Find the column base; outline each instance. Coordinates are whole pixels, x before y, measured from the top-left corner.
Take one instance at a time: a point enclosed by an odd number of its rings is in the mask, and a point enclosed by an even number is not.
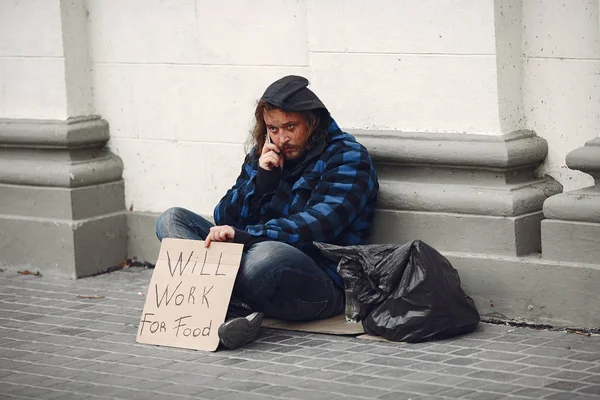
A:
[[[18,269],[26,269],[39,272],[43,275],[77,278],[93,275],[105,271],[109,268],[123,263],[127,254],[127,220],[123,211],[99,217],[77,220],[67,220],[0,216],[0,265]]]
[[[127,256],[127,217],[125,213],[124,184],[121,178],[123,167],[122,161],[105,147],[109,138],[107,122],[93,116],[58,121],[14,120],[0,120],[0,266],[37,271],[45,275],[57,275],[75,278],[96,274],[114,266],[122,264]]]
[[[543,209],[546,219],[542,224],[542,241],[544,257],[553,260],[562,260],[581,263],[592,263],[600,266],[600,137],[588,142],[582,147],[574,150],[567,155],[566,163],[569,168],[576,169],[589,174],[595,179],[595,186],[565,193],[546,199]]]
[[[542,207],[546,198],[562,191],[562,186],[551,177],[537,178],[534,172],[547,153],[547,143],[532,132],[522,131],[502,136],[492,136],[460,134],[441,134],[389,132],[354,132],[360,142],[367,147],[376,165],[380,186],[379,199],[371,239],[372,243],[404,243],[419,238],[440,251],[467,252],[485,255],[518,256],[541,252],[540,222],[543,218]]]

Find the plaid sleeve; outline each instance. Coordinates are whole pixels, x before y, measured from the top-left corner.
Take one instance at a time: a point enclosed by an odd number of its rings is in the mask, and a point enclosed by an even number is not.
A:
[[[364,148],[356,142],[352,142],[330,156],[324,168],[321,179],[313,191],[304,211],[281,218],[273,219],[261,224],[247,226],[245,230],[253,236],[265,236],[285,243],[300,245],[312,242],[333,242],[352,222],[364,209],[370,196],[376,188],[377,180],[370,157]]]
[[[214,219],[216,225],[229,225],[243,230],[251,214],[253,206],[251,200],[256,190],[256,169],[252,160],[252,152],[246,158],[241,168],[241,172],[232,188],[228,190],[224,197],[220,201],[214,209]]]

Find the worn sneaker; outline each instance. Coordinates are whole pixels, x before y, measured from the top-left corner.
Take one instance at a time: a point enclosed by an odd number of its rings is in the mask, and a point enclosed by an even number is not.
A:
[[[255,340],[258,336],[263,318],[263,313],[257,312],[253,312],[253,313],[245,317],[232,318],[221,325],[218,330],[218,335],[222,344],[229,349],[236,349],[246,344]]]

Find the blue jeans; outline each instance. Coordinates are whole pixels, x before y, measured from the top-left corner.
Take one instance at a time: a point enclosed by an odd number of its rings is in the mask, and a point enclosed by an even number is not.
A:
[[[255,311],[261,311],[268,317],[292,321],[303,321],[327,318],[342,313],[344,305],[344,293],[318,265],[310,257],[291,245],[275,241],[266,241],[255,244],[243,252],[240,268],[234,285],[233,296],[246,303]],[[157,222],[156,231],[158,239],[173,238],[204,240],[213,224],[197,214],[182,208],[170,208],[161,215]]]

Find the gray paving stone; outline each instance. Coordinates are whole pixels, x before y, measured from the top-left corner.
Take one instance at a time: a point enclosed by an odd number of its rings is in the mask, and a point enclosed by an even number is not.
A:
[[[403,383],[394,388],[395,391],[403,391],[425,395],[433,395],[441,392],[447,389],[447,388],[441,385],[437,385],[433,384],[418,382],[420,383],[406,382],[408,383]]]
[[[412,359],[426,354],[428,354],[422,351],[417,351],[405,349],[403,349],[398,352],[393,354],[393,357],[402,358],[408,358]]]
[[[485,379],[502,382],[508,382],[520,378],[520,375],[510,373],[494,371],[478,371],[473,373],[469,374],[469,377],[480,379]]]
[[[599,367],[593,367],[598,364],[589,363],[589,362],[578,361],[576,362],[571,363],[561,366],[561,368],[565,369],[581,371],[586,369],[586,372],[600,373],[600,372],[597,371],[600,371]]]
[[[436,353],[440,353],[444,354],[447,353],[451,353],[458,350],[461,350],[461,347],[450,345],[435,344],[429,347],[428,347],[424,350],[425,352]]]
[[[595,376],[589,374],[578,371],[564,371],[556,372],[552,371],[555,373],[548,374],[548,378],[553,378],[559,380],[572,380],[574,381],[585,380],[590,377],[594,377]]]
[[[448,375],[445,375],[433,374],[434,376],[428,380],[426,381],[429,383],[442,385],[452,387],[457,386],[462,382],[463,382],[467,379],[465,378]]]
[[[589,397],[584,397],[568,392],[558,392],[544,398],[544,400],[597,400],[597,398],[592,399]]]
[[[448,355],[442,354],[433,354],[427,353],[420,356],[416,357],[416,359],[421,361],[436,362],[443,362],[455,358],[453,357]]]
[[[347,362],[340,362],[335,364],[324,367],[325,370],[330,370],[346,372],[350,372],[358,369],[362,367],[363,366],[362,364]]]
[[[569,359],[574,360],[581,361],[596,362],[600,361],[600,353],[589,353],[579,352],[575,352],[568,356]]]
[[[384,368],[384,369],[377,371],[370,371],[367,369],[355,370],[354,373],[357,373],[362,370],[364,373],[370,376],[382,377],[393,378],[400,378],[417,373],[428,372],[426,371],[418,371],[412,368],[403,369],[395,368]]]
[[[420,400],[425,398],[418,395],[416,395],[412,393],[400,392],[402,391],[398,392],[394,391],[396,392],[391,392],[383,395],[379,397],[379,399],[384,400]],[[433,399],[429,396],[427,396],[428,399]]]
[[[522,386],[514,385],[509,383],[503,382],[496,382],[492,383],[489,383],[477,389],[477,390],[496,393],[503,394],[510,394],[523,388]]]
[[[451,389],[440,392],[439,395],[445,397],[443,398],[455,399],[459,399],[471,394],[476,393],[476,391],[472,389],[456,388],[451,388]]]
[[[523,388],[521,389],[516,391],[512,393],[512,395],[524,397],[528,397],[538,399],[543,398],[545,397],[557,393],[554,391],[541,388]]]
[[[524,340],[521,342],[519,343],[526,345],[530,345],[537,346],[548,343],[551,341],[549,339],[537,338],[529,338],[531,339]]]
[[[583,382],[584,382],[592,384],[600,385],[600,375],[594,375],[583,378]]]
[[[456,357],[451,359],[444,361],[445,364],[463,366],[467,366],[471,365],[476,364],[482,361],[482,360],[477,358],[461,357]]]
[[[526,365],[522,365],[515,363],[510,363],[498,361],[483,361],[472,365],[473,368],[488,370],[502,371],[509,372],[514,372],[518,371],[527,367]]]
[[[285,386],[275,385],[263,385],[254,391],[254,393],[260,395],[260,394],[277,397],[283,397],[287,393],[296,389]]]
[[[494,342],[490,342],[479,346],[479,348],[489,350],[502,351],[506,352],[519,353],[532,348],[532,346],[528,346],[520,344],[508,343]]]
[[[408,359],[401,359],[389,357],[376,357],[365,361],[365,363],[370,364],[381,365],[391,367],[407,367],[418,363],[414,360]]]
[[[286,393],[286,398],[304,400],[328,400],[332,397],[330,393],[307,390],[297,389]]]
[[[505,398],[505,395],[489,392],[474,392],[476,393],[469,394],[463,397],[466,399],[475,400],[494,400],[501,399]]]
[[[545,385],[544,388],[565,391],[574,391],[582,388],[588,386],[586,383],[569,381],[559,381],[549,384]]]
[[[405,368],[412,370],[428,372],[437,371],[443,369],[448,366],[446,364],[427,362],[418,362],[420,363],[411,364]]]
[[[521,363],[531,365],[551,367],[558,367],[563,366],[570,363],[570,361],[566,359],[555,358],[545,357],[528,357],[518,361]]]
[[[591,386],[587,386],[579,390],[580,393],[592,395],[596,396],[600,396],[600,385],[589,385]]]
[[[343,395],[348,395],[370,399],[382,396],[390,392],[389,391],[377,388],[371,388],[361,387],[346,385],[342,385],[340,389],[333,391],[333,392],[342,394]]]
[[[550,384],[558,382],[558,380],[544,377],[524,376],[512,382],[514,384],[530,387],[543,387]]]
[[[404,384],[403,382],[396,379],[380,378],[375,378],[377,379],[370,380],[363,384],[364,386],[377,388],[388,389],[392,389],[397,387],[400,385]]]
[[[458,366],[453,366],[451,367],[443,368],[437,371],[439,373],[443,374],[464,376],[474,373],[478,371],[477,369],[468,367]]]
[[[430,383],[434,384],[434,382],[429,382],[432,378],[433,379],[440,376],[436,374],[431,372],[416,372],[414,373],[405,375],[400,378],[401,379],[405,381],[416,382],[423,382],[428,381],[429,384]]]
[[[557,372],[558,370],[556,369],[544,367],[526,367],[528,368],[521,369],[518,374],[527,375],[538,376],[543,377],[548,376],[552,374]]]
[[[44,398],[43,396],[48,394],[49,390],[44,388],[40,388],[28,386],[21,386],[21,388],[12,392],[13,395],[22,397],[27,398],[32,398],[37,399]],[[51,398],[56,398],[57,394],[60,396],[62,393],[54,393],[54,397],[48,397]]]
[[[485,350],[477,353],[476,357],[482,359],[486,360],[507,361],[515,361],[520,359],[527,358],[527,355],[520,353],[513,353],[497,351],[491,351]]]
[[[450,354],[454,356],[468,356],[482,352],[482,350],[478,349],[470,348],[468,349],[463,349],[452,352]]]
[[[523,353],[528,354],[548,357],[567,358],[575,354],[574,350],[560,348],[542,347],[535,347],[524,351]]]
[[[343,374],[343,376],[342,376],[335,381],[337,382],[351,384],[352,386],[356,385],[360,385],[377,378],[372,377],[374,376],[364,375],[351,374],[349,375]]]

